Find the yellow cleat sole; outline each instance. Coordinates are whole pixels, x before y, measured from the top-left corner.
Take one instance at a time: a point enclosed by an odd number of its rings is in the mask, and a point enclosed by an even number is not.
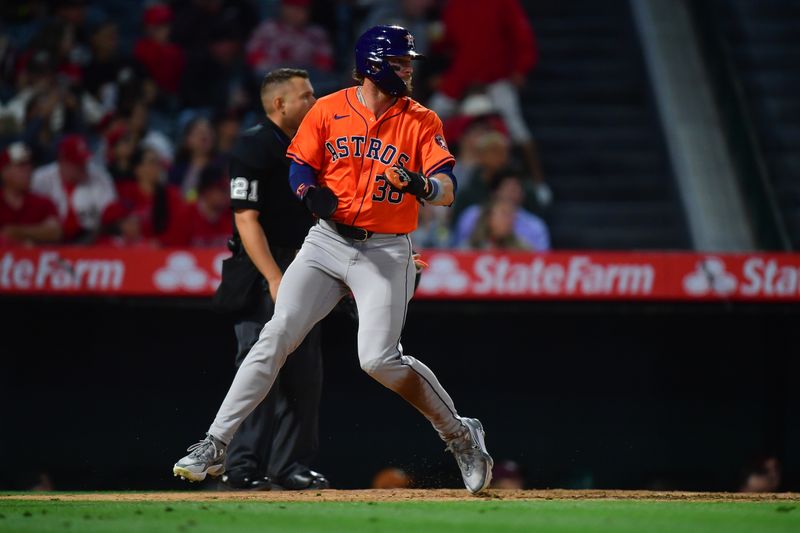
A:
[[[193,472],[185,468],[177,466],[173,466],[173,473],[175,477],[180,477],[191,482],[197,482],[205,480],[206,476],[217,477],[224,473],[224,469],[221,465],[217,465],[208,469],[206,472],[199,473]]]

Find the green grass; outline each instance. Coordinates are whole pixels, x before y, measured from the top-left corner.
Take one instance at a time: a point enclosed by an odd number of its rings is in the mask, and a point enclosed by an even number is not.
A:
[[[295,532],[340,531],[349,533],[372,532],[391,532],[414,533],[432,531],[485,532],[530,531],[591,533],[598,532],[658,532],[677,533],[796,532],[800,531],[800,502],[674,502],[615,500],[565,500],[432,502],[365,503],[333,502],[113,502],[0,500],[0,532],[87,532],[208,533],[290,531]]]

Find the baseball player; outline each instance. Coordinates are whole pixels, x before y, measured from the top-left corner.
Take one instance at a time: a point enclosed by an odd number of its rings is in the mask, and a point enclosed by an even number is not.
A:
[[[257,339],[261,329],[273,313],[275,300],[283,273],[294,258],[314,220],[311,214],[293,195],[287,184],[290,160],[286,156],[286,150],[301,121],[316,100],[307,71],[283,68],[268,73],[262,80],[260,95],[267,120],[240,135],[232,150],[230,165],[230,203],[234,213],[234,234],[229,246],[234,254],[223,266],[223,281],[214,299],[221,302],[228,298],[241,302],[234,311],[238,350],[235,363],[238,368]],[[318,425],[322,378],[322,364],[319,327],[315,325],[281,371],[271,392],[245,420],[228,448],[226,470],[223,481],[229,488],[241,490],[268,490],[275,485],[288,490],[329,488],[326,477],[308,467],[319,448]]]
[[[420,361],[403,353],[400,339],[414,284],[415,270],[409,233],[415,229],[419,204],[451,205],[457,180],[452,172],[454,161],[443,138],[441,121],[434,113],[409,98],[413,71],[412,60],[418,59],[413,36],[401,26],[374,26],[359,37],[355,50],[355,76],[361,84],[320,98],[305,117],[287,152],[292,161],[289,178],[293,191],[320,220],[311,230],[281,282],[274,313],[240,367],[230,389],[204,439],[188,448],[190,453],[175,464],[174,473],[194,481],[223,473],[226,449],[242,421],[268,393],[284,361],[316,323],[328,314],[345,294],[352,291],[359,312],[358,355],[362,369],[385,386],[398,393],[428,419],[457,460],[467,490],[472,494],[484,490],[490,484],[493,461],[486,448],[483,427],[478,420],[459,416],[452,400],[431,370]]]

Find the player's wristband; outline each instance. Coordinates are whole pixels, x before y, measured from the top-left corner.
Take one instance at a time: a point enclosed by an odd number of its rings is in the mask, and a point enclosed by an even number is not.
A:
[[[430,189],[429,193],[425,195],[423,199],[430,202],[435,202],[439,200],[443,197],[443,187],[440,181],[436,178],[428,178],[429,185]]]

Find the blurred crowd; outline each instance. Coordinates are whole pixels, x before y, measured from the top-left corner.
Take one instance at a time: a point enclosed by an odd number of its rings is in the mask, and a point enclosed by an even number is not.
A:
[[[177,0],[169,2],[45,0],[3,3],[0,15],[0,245],[34,245],[42,243],[125,246],[223,246],[233,226],[228,201],[227,159],[238,132],[263,120],[258,90],[264,73],[282,66],[307,69],[318,96],[352,85],[352,47],[359,34],[375,24],[401,24],[414,33],[416,48],[429,59],[416,64],[413,97],[438,112],[444,122],[446,142],[457,158],[458,194],[453,208],[423,206],[413,239],[419,248],[548,250],[547,209],[554,200],[541,169],[537,147],[519,108],[519,91],[529,81],[538,59],[535,34],[518,0],[337,0]]]

